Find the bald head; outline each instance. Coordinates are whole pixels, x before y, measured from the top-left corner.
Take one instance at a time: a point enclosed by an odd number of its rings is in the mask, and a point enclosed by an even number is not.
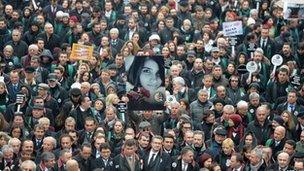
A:
[[[280,152],[278,156],[277,155],[277,160],[280,167],[280,168],[284,168],[288,167],[289,162],[289,158],[290,158],[289,154],[285,152]]]
[[[280,141],[284,138],[286,133],[286,129],[282,126],[277,126],[274,131],[274,138],[276,141]]]

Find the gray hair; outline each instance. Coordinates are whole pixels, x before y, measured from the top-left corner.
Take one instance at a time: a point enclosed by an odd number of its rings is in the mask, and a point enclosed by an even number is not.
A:
[[[72,123],[76,124],[76,122],[74,118],[72,117],[68,117],[67,119],[66,117],[65,123]]]
[[[8,49],[14,51],[14,48],[10,45],[6,45],[4,48],[4,50]]]
[[[111,30],[110,28],[110,33],[114,33],[119,34],[119,30],[116,28],[112,28]]]
[[[238,102],[237,105],[237,109],[244,107],[248,107],[248,103],[245,101],[242,100]]]
[[[223,107],[223,111],[228,111],[228,113],[232,113],[235,112],[235,108],[231,105],[226,105]]]
[[[202,135],[203,141],[205,139],[205,135],[203,131],[197,130],[196,130],[192,133],[195,135]]]
[[[36,163],[31,160],[26,160],[22,162],[20,167],[22,171],[22,168],[26,165],[31,165],[32,170],[35,171],[37,166],[38,165],[34,164]]]
[[[177,83],[183,86],[185,86],[185,80],[181,77],[175,77],[175,79],[174,77],[172,81]]]
[[[8,145],[10,145],[11,146],[13,142],[16,142],[21,145],[21,141],[17,138],[12,138],[8,141]]]
[[[4,153],[9,152],[9,151],[13,153],[14,152],[13,148],[9,145],[4,145],[1,149],[2,153]]]
[[[256,92],[252,92],[251,94],[250,92],[249,99],[249,100],[256,99],[256,98],[260,99],[260,95]]]
[[[251,16],[256,13],[258,13],[258,10],[256,9],[251,9],[250,12],[250,16]]]
[[[200,94],[204,94],[203,93],[208,95],[208,91],[203,89],[200,89],[197,94],[198,97]]]
[[[252,152],[254,152],[257,157],[261,159],[263,158],[263,150],[261,148],[257,147],[252,150]]]
[[[34,49],[37,50],[39,49],[37,45],[35,44],[31,44],[30,46],[29,44],[28,50]]]
[[[53,153],[49,152],[43,152],[41,155],[41,161],[44,161],[42,162],[48,161],[52,159],[55,159],[55,155]]]
[[[56,139],[50,136],[47,136],[49,137],[45,137],[43,140],[43,144],[45,141],[49,141],[47,140],[51,141],[52,145],[53,143],[53,148],[56,148],[57,144]]]

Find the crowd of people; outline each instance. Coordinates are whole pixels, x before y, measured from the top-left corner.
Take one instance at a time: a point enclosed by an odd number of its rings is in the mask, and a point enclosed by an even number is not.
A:
[[[1,0],[0,8],[0,170],[7,171],[154,171],[275,171],[304,171],[304,86],[303,82],[304,64],[304,22],[301,14],[292,13],[292,18],[284,19],[283,2],[279,0],[265,0],[259,1],[241,0],[51,0]],[[70,57],[74,44],[89,46],[94,48],[92,56],[83,56],[83,60],[77,60]],[[243,34],[230,37],[223,31],[223,23],[227,23],[241,20]],[[274,67],[272,57],[279,54],[283,60],[281,65]],[[258,69],[248,72],[245,65],[252,60]]]

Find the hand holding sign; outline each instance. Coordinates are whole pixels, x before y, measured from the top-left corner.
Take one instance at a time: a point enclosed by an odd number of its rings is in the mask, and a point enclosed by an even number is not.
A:
[[[283,61],[283,57],[281,55],[277,54],[275,54],[271,59],[271,61],[274,66],[272,74],[274,74],[276,70],[277,66],[278,66],[282,65]]]
[[[246,68],[249,73],[249,74],[248,78],[247,83],[250,84],[252,75],[252,73],[256,72],[258,70],[258,66],[256,62],[252,61],[251,61],[247,63]]]

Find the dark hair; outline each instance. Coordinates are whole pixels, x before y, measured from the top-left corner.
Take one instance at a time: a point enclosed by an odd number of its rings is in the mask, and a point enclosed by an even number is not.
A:
[[[288,144],[292,146],[294,150],[296,147],[296,142],[295,141],[290,139],[291,140],[286,140],[285,144]]]
[[[141,87],[140,81],[139,76],[140,78],[141,71],[144,65],[145,61],[146,61],[149,59],[150,59],[156,62],[159,67],[159,71],[158,72],[162,81],[161,87],[162,86],[164,86],[164,77],[165,73],[164,68],[164,61],[163,61],[161,56],[155,56],[151,57],[135,57],[135,58],[128,72],[128,81],[136,87]]]
[[[240,162],[241,163],[245,162],[244,161],[244,160],[243,156],[239,153],[234,153],[231,155],[236,157],[236,161]]]
[[[135,139],[129,139],[125,141],[124,146],[124,147],[128,146],[129,147],[136,146],[137,144]]]
[[[81,146],[81,148],[79,149],[83,150],[85,148],[83,147],[92,148],[92,145],[90,143],[86,142],[84,142]]]
[[[184,146],[186,147],[182,148],[181,153],[181,155],[183,155],[190,151],[194,153],[193,149],[189,146]]]
[[[105,142],[107,143],[102,143],[100,146],[100,151],[102,151],[102,149],[110,149],[111,151],[111,145],[110,147],[109,143]]]

